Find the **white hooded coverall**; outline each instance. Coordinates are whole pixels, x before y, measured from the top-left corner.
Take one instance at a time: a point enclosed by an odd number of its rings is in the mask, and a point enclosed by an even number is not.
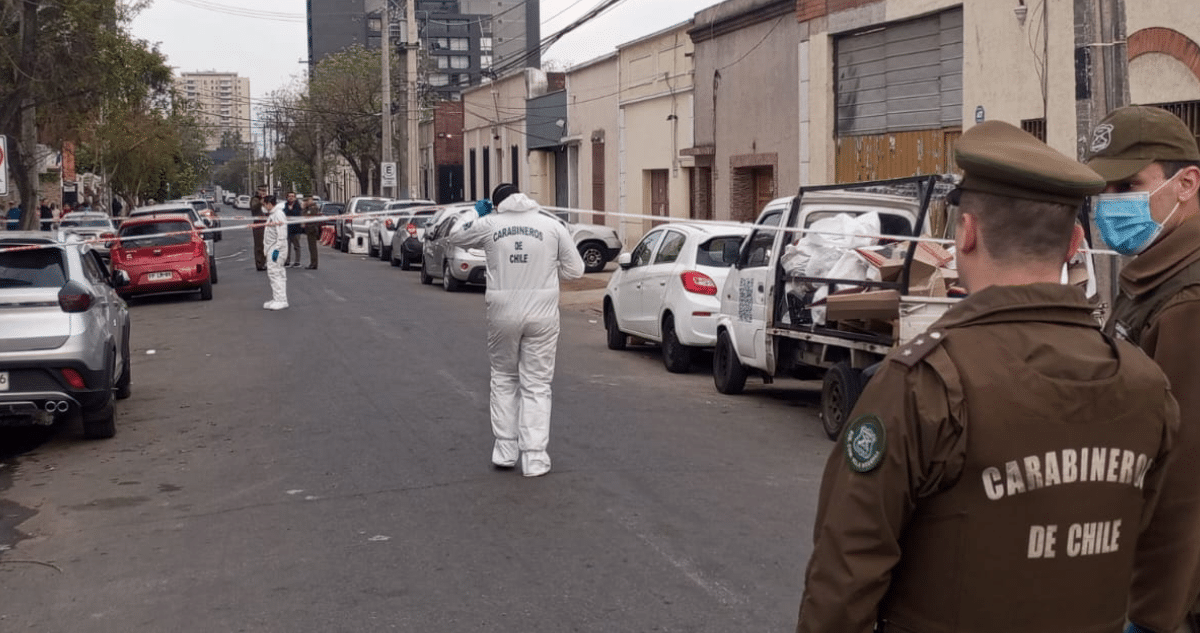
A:
[[[265,218],[266,226],[264,232],[264,251],[267,257],[267,273],[272,292],[272,298],[268,305],[272,303],[287,307],[286,280],[286,273],[284,265],[287,261],[288,251],[286,216],[283,205],[276,204]],[[275,250],[279,250],[279,255],[273,259],[272,255]]]
[[[466,248],[484,248],[487,257],[486,294],[490,367],[490,416],[495,439],[492,461],[499,466],[513,466],[519,454],[524,475],[542,475],[551,468],[547,451],[551,413],[551,391],[559,326],[559,280],[581,278],[585,267],[566,226],[554,217],[540,212],[540,206],[523,194],[517,193],[505,198],[493,213],[469,223],[448,238],[450,244]]]

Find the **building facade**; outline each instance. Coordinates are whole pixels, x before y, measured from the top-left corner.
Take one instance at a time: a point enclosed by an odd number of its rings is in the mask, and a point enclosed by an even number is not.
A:
[[[176,92],[196,107],[198,118],[206,133],[206,149],[213,150],[220,146],[224,135],[236,136],[241,142],[251,142],[251,108],[249,79],[236,75],[236,73],[209,72],[183,72],[175,81]]]

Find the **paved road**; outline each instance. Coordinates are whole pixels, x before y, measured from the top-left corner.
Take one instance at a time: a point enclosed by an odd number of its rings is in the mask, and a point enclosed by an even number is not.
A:
[[[247,231],[227,230],[218,249],[220,277],[211,302],[173,295],[132,301],[134,396],[119,403],[118,434],[110,441],[84,442],[76,425],[30,440],[30,433],[0,433],[7,453],[30,449],[0,465],[0,631],[346,631],[713,632],[786,631],[794,626],[821,467],[830,447],[815,416],[818,395],[811,384],[750,385],[745,396],[717,394],[707,367],[682,376],[665,373],[656,350],[607,351],[598,310],[602,272],[565,292],[550,448],[555,470],[538,480],[491,469],[482,289],[452,293],[419,285],[418,275],[322,247],[320,270],[288,269],[291,310],[271,313],[260,308],[269,295],[265,275],[253,269]]]

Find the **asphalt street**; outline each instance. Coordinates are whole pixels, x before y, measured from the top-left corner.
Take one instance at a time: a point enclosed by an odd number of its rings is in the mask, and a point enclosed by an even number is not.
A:
[[[248,233],[229,220],[217,246],[219,277],[212,302],[184,294],[132,299],[133,397],[119,402],[116,438],[85,442],[76,423],[42,433],[2,431],[0,440],[0,631],[87,632],[325,631],[712,632],[786,631],[794,629],[821,470],[831,447],[816,417],[819,384],[781,381],[767,387],[752,378],[743,396],[721,396],[703,362],[685,376],[666,373],[656,348],[608,351],[599,312],[606,272],[587,276],[564,291],[551,435],[552,473],[537,479],[491,468],[483,288],[448,293],[419,283],[419,274],[321,246],[319,270],[287,269],[290,310],[263,311],[269,292],[265,273],[254,271]]]

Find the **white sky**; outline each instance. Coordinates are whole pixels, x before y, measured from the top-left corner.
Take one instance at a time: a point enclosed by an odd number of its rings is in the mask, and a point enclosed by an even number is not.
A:
[[[153,0],[153,4],[134,19],[132,30],[134,36],[157,44],[177,73],[199,71],[235,72],[250,79],[251,93],[256,105],[265,95],[292,82],[304,69],[304,61],[307,57],[306,0]],[[589,60],[612,51],[616,46],[688,20],[699,10],[717,4],[720,0],[624,0],[614,8],[564,37],[543,56],[543,62],[556,61],[569,65]],[[602,0],[541,0],[542,37],[555,32],[599,4]]]

